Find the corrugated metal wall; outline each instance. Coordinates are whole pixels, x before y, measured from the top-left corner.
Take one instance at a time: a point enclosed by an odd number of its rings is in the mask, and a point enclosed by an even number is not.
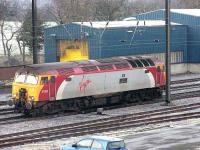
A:
[[[182,24],[187,26],[188,29],[187,34],[187,42],[188,48],[187,46],[188,51],[183,54],[186,55],[187,60],[184,59],[185,62],[192,63],[200,63],[200,17],[196,16],[188,15],[179,13],[171,12],[171,21],[173,22]],[[135,17],[140,20],[164,20],[164,10],[157,10],[155,11],[149,12],[138,15],[138,16]]]
[[[59,56],[58,49],[58,41],[62,39],[70,39],[70,40],[83,38],[88,41],[89,51],[89,55],[90,59],[104,58],[109,57],[117,56],[134,55],[152,54],[164,53],[165,49],[165,30],[164,26],[141,26],[136,29],[135,27],[123,28],[107,28],[104,33],[103,29],[99,29],[88,27],[83,26],[75,24],[69,24],[45,29],[45,62],[53,62],[57,61],[57,57]],[[173,52],[187,52],[187,27],[180,25],[172,26],[172,33],[171,37],[173,42],[172,41],[171,49]],[[179,57],[174,63],[180,62],[179,60],[185,61],[186,57],[184,53],[183,59]]]
[[[160,53],[164,53],[165,51],[165,30],[163,26],[158,26],[156,27],[138,27],[134,36],[133,38],[133,34],[135,28],[117,29],[109,29],[105,32],[104,37],[101,41],[102,47],[102,57],[110,57],[115,56],[130,55],[149,54],[156,53],[154,54]],[[182,53],[187,50],[187,30],[185,26],[172,26],[173,29],[171,37],[172,39],[171,50],[174,52],[178,51],[182,51]],[[176,63],[180,60],[184,61],[185,60],[180,58]],[[132,38],[132,43],[131,41]]]
[[[183,51],[178,51],[176,52],[171,52],[171,63],[182,63],[184,59],[184,57],[183,53],[184,55]],[[146,56],[150,56],[155,57],[164,62],[165,62],[165,53],[157,53],[153,54],[149,54]]]
[[[83,41],[87,40],[89,44],[89,49],[92,47],[96,47],[99,45],[93,46],[97,43],[94,42],[98,36],[99,35],[98,33],[96,34],[94,29],[87,27],[83,27],[79,25],[75,24],[68,24],[66,25],[62,25],[45,29],[44,34],[44,42],[45,48],[44,46],[45,52],[45,62],[55,62],[59,60],[58,58],[60,54],[59,49],[59,45],[58,45],[60,40],[85,40]],[[96,52],[90,51],[91,55],[94,56],[96,55]]]

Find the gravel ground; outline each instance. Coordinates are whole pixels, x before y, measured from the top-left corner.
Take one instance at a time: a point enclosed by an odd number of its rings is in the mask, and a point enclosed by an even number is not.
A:
[[[9,94],[3,94],[0,96],[0,100],[3,101],[8,101],[8,100],[11,96],[10,92]]]
[[[187,92],[192,92],[199,91],[200,90],[199,87],[197,87],[195,88],[183,89],[175,91],[172,91],[171,94],[175,94]]]
[[[181,80],[189,79],[196,78],[200,78],[200,74],[196,74],[190,73],[192,74],[185,74],[173,75],[171,79],[172,81]]]
[[[194,138],[194,137],[199,129],[199,128],[196,130],[192,129],[196,127],[200,127],[200,119],[191,119],[189,120],[174,122],[163,123],[161,124],[144,126],[140,127],[121,130],[114,131],[110,132],[98,133],[95,135],[102,135],[116,137],[124,139],[128,149],[131,150],[139,150],[148,149],[153,149],[155,150],[161,148],[161,149],[165,146],[166,150],[184,150],[183,146],[181,149],[177,148],[178,149],[172,148],[166,148],[166,142],[168,146],[176,146],[176,142],[174,141],[177,141],[177,145],[180,144],[177,140],[183,140],[182,144],[198,142],[199,144],[199,138],[198,140]],[[8,148],[2,149],[5,150],[60,150],[60,148],[64,145],[70,145],[76,142],[83,137],[72,137],[72,138],[56,140],[53,141],[36,143],[24,145]],[[155,140],[155,135],[160,137]],[[189,139],[186,137],[187,136],[192,137]],[[182,134],[181,131],[185,131]],[[153,142],[154,146],[151,146]],[[189,146],[188,150],[191,150]],[[154,148],[157,146],[159,148]],[[167,136],[166,134],[167,131]],[[187,134],[190,133],[189,135]],[[173,137],[173,142],[172,140]]]
[[[11,97],[11,89],[6,89],[8,88],[4,89],[0,89],[0,102],[4,102],[9,100]],[[0,110],[1,108],[3,106],[0,106]],[[3,107],[5,107],[4,105]],[[8,106],[7,105],[7,107],[8,107]]]
[[[163,126],[163,127],[159,129],[155,129],[142,132],[129,136],[126,136],[126,143],[129,150],[157,150],[199,150],[200,148],[200,142],[199,144],[200,138],[199,132],[200,128],[200,122],[199,118],[194,120],[190,120],[179,122],[174,123],[168,126]]]
[[[140,112],[153,110],[165,108],[169,107],[171,106],[162,106],[160,105],[164,103],[155,103],[157,104],[140,105],[129,107],[104,111],[104,115],[96,115],[96,113],[82,114],[68,116],[64,116],[51,119],[32,120],[33,121],[22,122],[10,125],[2,125],[0,126],[1,130],[0,131],[0,135],[5,134],[13,133],[42,128],[55,126],[73,123],[91,120],[93,120],[115,116],[128,114],[132,114]],[[200,98],[192,98],[190,99],[180,100],[173,102],[173,105],[177,105],[175,106],[193,103],[198,103],[200,99]]]
[[[197,81],[193,82],[186,83],[176,84],[172,84],[171,87],[185,86],[188,85],[195,85],[200,84],[200,81]]]

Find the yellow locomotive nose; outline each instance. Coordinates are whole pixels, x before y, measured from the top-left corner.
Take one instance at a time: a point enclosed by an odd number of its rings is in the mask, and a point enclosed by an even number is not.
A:
[[[32,109],[33,105],[32,104],[37,98],[38,97],[38,93],[36,92],[38,87],[38,83],[39,77],[33,74],[21,73],[16,73],[16,75],[12,85],[12,97],[8,104],[11,105],[15,105],[16,110],[19,110],[24,111]]]
[[[19,85],[12,85],[16,88],[12,88],[16,90],[13,90],[12,98],[11,99],[8,103],[10,106],[15,105],[16,109],[17,108],[21,107],[19,108],[30,110],[32,107],[32,103],[35,99],[34,94],[34,87],[30,87],[30,85],[17,84]]]

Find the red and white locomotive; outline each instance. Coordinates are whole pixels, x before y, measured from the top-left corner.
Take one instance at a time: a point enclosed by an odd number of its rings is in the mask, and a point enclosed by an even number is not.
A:
[[[127,57],[118,57],[105,59],[84,61],[78,61],[58,63],[50,63],[26,66],[17,72],[13,83],[12,96],[12,101],[14,104],[16,109],[25,113],[50,113],[62,110],[81,110],[81,109],[108,105],[112,105],[117,103],[132,102],[139,98],[144,99],[152,99],[160,97],[162,95],[162,91],[165,85],[165,79],[164,64],[155,58],[147,57],[140,57],[131,56]]]

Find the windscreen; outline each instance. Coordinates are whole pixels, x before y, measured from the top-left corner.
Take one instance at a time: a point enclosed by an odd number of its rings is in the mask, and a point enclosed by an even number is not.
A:
[[[18,74],[15,76],[15,80],[13,80],[17,83],[24,83],[36,85],[38,82],[38,77],[34,75],[30,74]]]
[[[24,74],[17,74],[15,77],[15,82],[18,83],[24,83],[26,78],[26,75]]]
[[[25,83],[31,84],[35,84],[33,85],[37,84],[38,81],[38,77],[33,75],[27,75],[27,77]]]
[[[123,148],[125,147],[125,145],[124,141],[117,141],[115,142],[110,142],[108,145],[108,150],[113,150]]]

